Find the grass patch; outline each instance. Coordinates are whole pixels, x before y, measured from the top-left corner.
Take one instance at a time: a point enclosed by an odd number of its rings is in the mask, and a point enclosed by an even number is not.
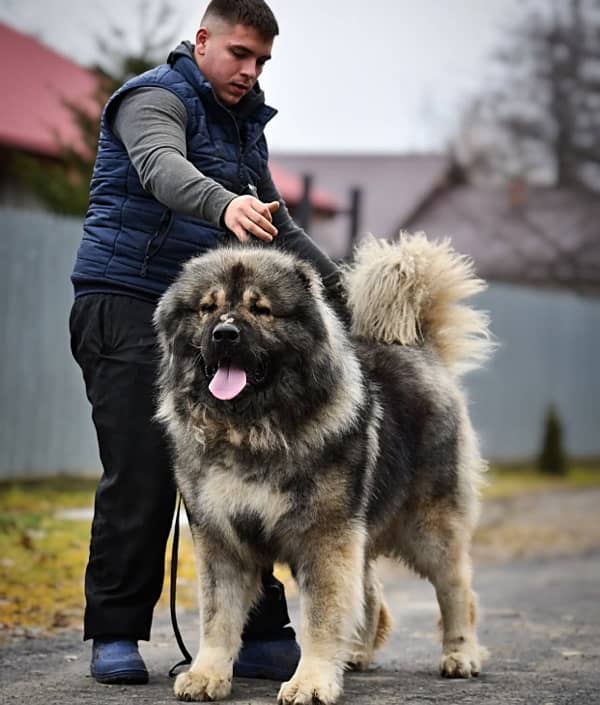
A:
[[[69,626],[80,619],[82,611],[82,591],[83,575],[80,567],[85,564],[90,529],[85,522],[68,522],[56,520],[49,516],[28,513],[6,515],[3,511],[0,529],[0,564],[3,575],[2,585],[0,589],[0,623],[5,630],[14,628],[48,630],[59,627]]]
[[[84,574],[89,552],[90,522],[61,518],[56,514],[64,509],[91,508],[97,481],[93,479],[61,476],[56,478],[4,482],[0,484],[0,569],[3,577],[0,586],[0,638],[8,633],[29,633],[48,632],[61,627],[78,627],[82,624],[84,605]],[[178,577],[178,605],[181,609],[195,605],[195,572],[191,539],[187,533],[183,531],[180,546]],[[168,606],[171,546],[169,541],[166,559],[166,578],[160,604],[163,608]]]
[[[535,492],[549,490],[565,490],[600,486],[600,463],[573,463],[566,475],[558,477],[540,473],[531,464],[524,464],[504,465],[492,464],[487,475],[487,484],[484,488],[483,493],[484,498],[494,499],[513,496],[527,492]]]
[[[21,514],[28,513],[53,513],[57,510],[92,506],[97,479],[62,475],[51,478],[24,480],[13,480],[0,483],[0,512],[5,513]]]
[[[0,567],[3,577],[0,589],[0,626],[4,630],[46,631],[71,625],[81,620],[82,610],[83,574],[89,542],[89,523],[84,521],[67,521],[56,518],[55,514],[60,509],[92,506],[96,480],[62,476],[48,479],[0,482]]]

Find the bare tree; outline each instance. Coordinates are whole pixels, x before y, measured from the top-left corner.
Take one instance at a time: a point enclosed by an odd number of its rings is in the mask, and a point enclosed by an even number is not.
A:
[[[136,25],[134,30],[115,24],[110,24],[104,31],[93,38],[97,46],[99,59],[92,69],[98,79],[94,96],[95,109],[91,111],[76,101],[65,103],[77,125],[82,145],[61,144],[61,158],[51,162],[21,153],[14,153],[8,166],[11,175],[35,193],[52,211],[75,215],[84,215],[87,209],[90,181],[95,160],[101,113],[102,107],[110,95],[129,78],[165,61],[169,50],[174,48],[181,16],[177,13],[169,0],[139,0],[136,7]]]
[[[173,48],[174,42],[181,28],[181,14],[170,0],[138,0],[136,7],[136,26],[134,32],[112,22],[105,32],[95,37],[98,53],[101,58],[94,68],[109,76],[118,85],[130,78],[166,60],[168,51]]]
[[[498,86],[480,97],[466,113],[456,150],[459,161],[478,177],[497,182],[520,178],[534,184],[554,185],[600,192],[600,0],[539,0],[535,4],[530,1],[522,21],[511,32],[511,38],[497,55],[502,78]]]

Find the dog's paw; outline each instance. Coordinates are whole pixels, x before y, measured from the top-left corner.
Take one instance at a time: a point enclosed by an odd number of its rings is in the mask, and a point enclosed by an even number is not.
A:
[[[373,654],[365,650],[357,649],[356,651],[352,652],[347,659],[346,664],[346,668],[351,671],[364,671],[368,670],[372,660]]]
[[[443,677],[452,678],[466,678],[475,677],[479,675],[481,671],[482,661],[487,652],[476,644],[475,644],[459,649],[453,649],[449,650],[443,654],[440,664],[440,672]]]
[[[202,670],[190,670],[177,676],[174,686],[174,693],[179,700],[188,701],[210,701],[223,699],[227,697],[231,691],[231,675],[226,675],[216,672],[213,673]]]
[[[333,705],[339,698],[342,692],[342,675],[337,668],[328,663],[316,663],[308,667],[300,666],[290,681],[282,684],[278,696],[278,705]]]

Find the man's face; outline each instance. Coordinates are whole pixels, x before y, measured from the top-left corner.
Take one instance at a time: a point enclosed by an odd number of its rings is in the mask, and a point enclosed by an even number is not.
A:
[[[270,59],[273,40],[266,40],[259,35],[255,29],[239,24],[232,26],[222,21],[214,20],[199,29],[196,36],[195,57],[197,64],[213,88],[218,98],[227,106],[234,106],[251,90],[261,73],[266,62]]]

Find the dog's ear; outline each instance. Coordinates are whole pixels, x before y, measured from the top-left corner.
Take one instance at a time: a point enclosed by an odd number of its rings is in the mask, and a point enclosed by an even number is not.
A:
[[[153,314],[153,325],[157,334],[167,334],[169,327],[169,322],[172,318],[173,301],[174,297],[171,291],[168,290],[159,300]]]
[[[168,338],[174,338],[179,324],[183,317],[183,313],[189,311],[189,306],[183,297],[178,294],[174,289],[169,289],[160,299],[153,315],[153,322],[155,330]]]
[[[312,295],[319,294],[322,290],[322,283],[316,271],[311,265],[306,262],[298,260],[296,263],[295,272],[303,287],[306,291]]]
[[[180,333],[185,319],[184,313],[189,311],[189,304],[172,288],[162,296],[154,312],[153,321],[162,355],[163,361],[170,367],[173,363],[175,352],[181,357],[182,349],[182,341]]]

